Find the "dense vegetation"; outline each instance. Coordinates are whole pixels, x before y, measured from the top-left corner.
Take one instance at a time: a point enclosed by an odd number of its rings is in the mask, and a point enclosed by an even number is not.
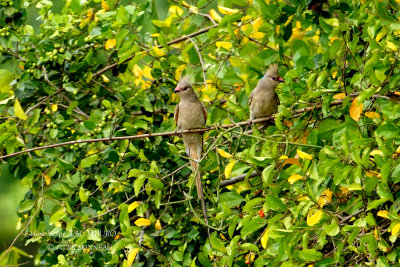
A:
[[[33,259],[23,251],[24,247],[5,249],[0,256],[0,264],[14,264],[30,261],[51,266],[246,266],[302,266],[363,265],[390,266],[399,262],[400,204],[400,107],[398,103],[400,74],[399,62],[400,6],[396,0],[285,0],[191,0],[137,0],[70,0],[63,2],[42,0],[1,0],[0,8],[0,178],[13,177],[30,189],[18,208],[20,240],[41,245]],[[217,126],[205,132],[204,158],[201,163],[211,234],[209,240],[180,136],[174,135],[129,139],[124,136],[175,131],[173,112],[178,99],[173,90],[182,72],[191,74],[198,94],[208,110],[207,124]],[[281,75],[286,81],[277,88],[280,101],[279,111],[266,129],[251,131],[246,125],[223,128],[218,125],[249,120],[248,97],[267,67],[277,61]],[[44,148],[6,158],[1,156],[36,147]],[[224,181],[245,174],[243,181],[225,186]],[[100,141],[92,139],[118,137],[122,140]],[[68,145],[47,147],[71,141]]]

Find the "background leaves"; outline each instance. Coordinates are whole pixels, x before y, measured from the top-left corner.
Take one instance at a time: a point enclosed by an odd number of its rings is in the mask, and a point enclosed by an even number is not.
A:
[[[17,211],[19,218],[17,229],[34,233],[54,233],[50,235],[24,237],[24,242],[39,244],[33,260],[48,265],[65,266],[121,265],[242,266],[246,264],[292,266],[308,264],[322,265],[354,265],[358,263],[387,266],[398,263],[399,208],[397,204],[400,144],[399,125],[398,83],[400,79],[398,64],[400,17],[398,1],[263,1],[259,0],[205,1],[59,1],[2,1],[0,25],[0,154],[5,155],[35,147],[47,148],[1,160],[0,178],[13,178],[29,188]],[[208,240],[200,207],[192,188],[193,182],[180,138],[175,136],[96,142],[91,139],[174,131],[173,113],[178,98],[172,91],[182,72],[192,74],[195,88],[208,111],[207,124],[240,122],[248,119],[247,97],[269,65],[279,61],[279,72],[286,82],[276,89],[281,104],[272,124],[260,131],[248,132],[249,127],[216,128],[204,134],[205,146],[201,168],[212,235]],[[13,246],[0,257],[1,264],[18,264],[27,253]],[[53,147],[47,145],[79,140],[67,146]],[[239,179],[227,186],[223,186],[226,179]],[[67,249],[73,244],[79,249]]]

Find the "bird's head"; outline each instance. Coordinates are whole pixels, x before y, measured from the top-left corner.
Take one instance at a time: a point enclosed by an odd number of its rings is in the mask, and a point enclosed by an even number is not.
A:
[[[277,64],[274,64],[270,65],[264,77],[266,79],[274,84],[277,84],[285,81],[282,79],[284,78],[280,77],[278,70],[278,66]]]
[[[186,97],[185,96],[194,94],[194,91],[189,79],[189,76],[185,76],[181,78],[176,87],[173,91],[182,97]]]

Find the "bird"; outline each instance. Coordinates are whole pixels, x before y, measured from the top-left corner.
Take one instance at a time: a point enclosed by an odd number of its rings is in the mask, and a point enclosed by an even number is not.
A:
[[[180,79],[174,91],[180,98],[179,103],[175,106],[174,119],[177,126],[177,130],[186,130],[202,128],[204,127],[207,119],[207,112],[204,104],[200,101],[191,84],[188,76],[185,76]],[[198,198],[200,199],[204,217],[207,228],[208,235],[210,238],[210,233],[208,225],[208,221],[207,212],[205,204],[204,195],[199,169],[199,162],[201,158],[203,143],[203,133],[185,133],[181,135],[185,146],[186,153],[189,158],[191,169],[195,176],[195,180]]]
[[[250,107],[250,121],[259,118],[265,117],[277,112],[278,109],[279,99],[275,91],[276,86],[280,83],[285,81],[279,76],[278,69],[278,64],[271,64],[268,69],[264,76],[260,79],[257,85],[253,90],[250,95],[248,103]]]

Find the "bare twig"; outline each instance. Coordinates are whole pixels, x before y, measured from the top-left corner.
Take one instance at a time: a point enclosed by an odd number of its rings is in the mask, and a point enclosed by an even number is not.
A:
[[[192,38],[188,38],[189,41],[190,39],[190,41],[194,46],[196,50],[199,57],[202,69],[203,78],[204,82],[204,84],[207,90],[208,90],[208,88],[206,76],[206,71],[204,65],[203,59],[200,51],[197,45],[193,40]]]

